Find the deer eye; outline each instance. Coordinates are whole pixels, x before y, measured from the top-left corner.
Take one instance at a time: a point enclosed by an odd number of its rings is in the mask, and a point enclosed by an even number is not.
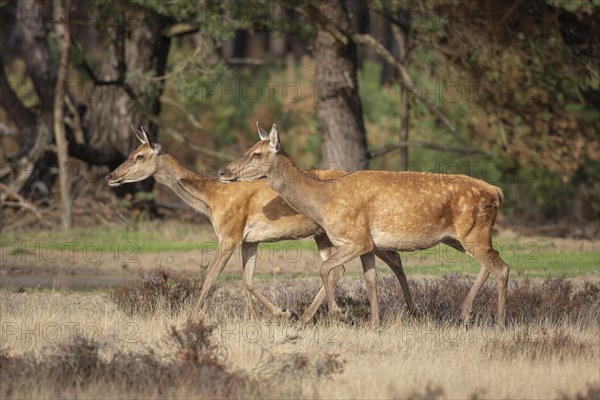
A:
[[[251,157],[253,158],[251,159],[257,159],[259,158],[261,154],[257,152],[256,152],[254,153],[253,153]]]
[[[143,160],[144,156],[143,154],[138,154],[135,158],[136,161]]]

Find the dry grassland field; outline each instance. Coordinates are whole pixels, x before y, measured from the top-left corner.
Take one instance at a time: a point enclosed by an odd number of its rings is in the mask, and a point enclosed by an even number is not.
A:
[[[496,247],[511,267],[506,329],[495,327],[496,286],[490,278],[475,301],[475,322],[467,330],[460,322],[460,304],[480,266],[473,260],[440,247],[428,251],[402,254],[410,285],[421,316],[409,316],[397,279],[378,261],[378,290],[382,327],[374,330],[369,324],[368,296],[359,263],[353,262],[335,292],[340,304],[352,317],[354,325],[328,320],[324,304],[306,327],[274,318],[242,288],[240,255],[233,256],[202,310],[194,310],[205,266],[211,258],[216,239],[209,226],[168,223],[145,223],[133,228],[116,228],[112,231],[89,229],[67,234],[56,232],[3,233],[0,301],[0,399],[9,398],[377,398],[467,398],[600,399],[600,255],[597,241],[524,236],[500,227]],[[310,240],[263,246],[255,280],[257,287],[278,305],[302,313],[320,287],[314,246]]]

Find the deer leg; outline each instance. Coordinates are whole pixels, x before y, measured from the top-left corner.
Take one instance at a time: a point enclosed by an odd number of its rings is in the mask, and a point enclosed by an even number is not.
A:
[[[212,260],[206,272],[204,279],[203,284],[199,298],[196,304],[196,310],[201,308],[211,288],[212,288],[218,277],[222,272],[235,249],[235,245],[222,242],[220,242],[217,248],[217,251]]]
[[[403,293],[408,308],[411,315],[416,317],[420,315],[419,311],[414,302],[402,264],[401,257],[397,251],[380,251],[376,250],[375,254],[387,264],[397,277]]]
[[[367,249],[351,242],[340,247],[326,260],[325,260],[320,269],[320,275],[324,285],[328,301],[330,315],[335,317],[342,321],[346,321],[348,318],[342,311],[335,299],[333,291],[333,286],[329,276],[331,270],[361,255],[371,251],[373,248]]]
[[[475,280],[468,293],[465,297],[461,306],[461,317],[465,326],[468,328],[471,321],[473,311],[472,310],[473,302],[481,288],[488,278],[491,272],[482,264],[479,272]],[[443,243],[463,253],[467,253],[465,248],[459,240],[449,237],[441,241]]]
[[[253,286],[253,277],[255,272],[257,248],[258,244],[254,243],[244,243],[242,246],[243,274],[243,287],[252,295],[275,317],[282,317],[288,319],[297,320],[298,316],[295,312],[285,309],[280,308],[267,299],[261,292]]]
[[[300,323],[304,324],[313,318],[315,313],[326,298],[326,293],[323,285],[312,302],[305,311],[300,319]],[[324,261],[333,253],[334,247],[327,236],[323,234],[315,236],[314,239],[317,245],[320,257]],[[332,279],[332,283],[334,287],[345,272],[345,268],[342,264],[340,267],[334,269]]]
[[[490,271],[483,266],[482,266],[473,284],[468,293],[463,301],[461,308],[461,314],[463,322],[465,326],[469,325],[472,315],[472,307],[474,300],[478,293],[481,288],[490,275]]]
[[[509,273],[510,267],[502,260],[497,251],[493,249],[491,242],[484,245],[474,247],[472,253],[473,255],[488,272],[486,273],[480,271],[472,290],[476,295],[475,287],[477,283],[480,288],[484,281],[483,277],[487,277],[490,273],[495,277],[498,287],[498,302],[497,323],[501,326],[505,326],[505,310],[507,294]],[[471,290],[467,296],[467,299],[470,293],[471,295]],[[483,281],[480,284],[479,280]]]
[[[375,266],[375,252],[370,252],[360,256],[366,281],[369,294],[370,307],[371,311],[371,325],[374,327],[378,327],[380,323],[377,296],[376,271]]]

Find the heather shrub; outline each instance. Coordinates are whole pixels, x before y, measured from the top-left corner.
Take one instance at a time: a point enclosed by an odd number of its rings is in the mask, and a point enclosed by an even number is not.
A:
[[[241,284],[236,288],[221,288],[206,300],[207,309],[218,307],[220,318],[233,318],[271,320],[272,316],[262,304],[244,289]],[[283,281],[277,280],[272,280],[265,284],[258,284],[259,290],[276,305],[294,312],[300,316],[312,302],[321,287],[320,280]],[[315,316],[316,321],[320,319],[327,313],[326,300],[319,308]],[[336,293],[340,288],[336,286]]]
[[[278,380],[293,378],[300,378],[313,375],[312,376],[318,378],[327,378],[334,374],[343,372],[346,361],[341,358],[338,354],[326,353],[313,357],[305,353],[295,352],[290,353],[276,354],[270,354],[264,357],[262,361],[255,368],[253,372],[265,379],[270,379],[274,378]]]
[[[587,282],[580,288],[575,287],[572,281],[562,278],[549,278],[540,283],[535,283],[530,280],[514,281],[510,287],[507,303],[507,314],[514,322],[529,323],[539,321],[547,321],[553,323],[564,321],[578,322],[585,325],[590,324],[598,325],[600,314],[600,284]]]
[[[598,325],[600,318],[600,283],[586,282],[578,286],[571,281],[563,278],[549,278],[543,281],[523,280],[510,281],[507,303],[507,323],[551,322],[556,324],[566,320],[586,325],[593,324]],[[172,312],[178,311],[187,303],[193,302],[198,297],[202,284],[202,279],[181,277],[162,269],[143,274],[140,281],[112,287],[108,297],[122,310],[128,314],[150,314],[162,307]],[[461,322],[461,305],[473,282],[471,278],[454,273],[440,277],[410,280],[409,284],[414,301],[423,317],[440,324]],[[206,301],[207,310],[218,308],[221,318],[255,319],[270,320],[272,316],[261,303],[240,286],[211,291]],[[311,280],[289,281],[273,280],[259,285],[259,290],[275,304],[301,315],[312,302],[321,287],[320,279]],[[366,322],[371,318],[367,291],[364,279],[339,283],[334,290],[339,305],[357,322]],[[378,301],[382,320],[410,317],[398,280],[391,274],[378,279]],[[495,283],[491,277],[481,289],[473,304],[475,323],[485,324],[494,323],[497,306],[497,292]],[[315,322],[327,316],[327,304],[325,300],[315,313]]]
[[[241,398],[263,396],[273,390],[267,382],[259,384],[245,374],[227,371],[219,357],[219,348],[212,340],[212,329],[202,322],[188,321],[182,329],[171,328],[169,340],[177,346],[177,357],[171,360],[163,360],[150,351],[142,354],[118,352],[107,359],[99,356],[99,344],[81,337],[75,337],[71,343],[58,346],[55,352],[41,358],[30,355],[12,357],[0,352],[0,378],[2,382],[0,393],[1,399],[16,396],[37,397],[41,395],[35,390],[44,390],[44,397],[70,397],[77,393],[78,397],[87,390],[93,393],[96,387],[103,387],[102,395],[110,397],[174,397],[174,393],[185,394],[185,397],[228,398]]]
[[[565,278],[549,278],[543,281],[521,280],[511,281],[507,301],[507,322],[512,323],[524,323],[547,322],[556,324],[566,321],[598,325],[600,320],[600,287],[598,283],[586,282],[578,287]],[[471,278],[454,274],[439,277],[415,280],[410,280],[409,284],[413,298],[421,314],[426,318],[440,324],[461,322],[461,305],[473,282]],[[294,281],[282,282],[276,281],[262,290],[266,296],[282,307],[292,309],[300,314],[308,307],[321,286],[320,280],[312,281]],[[356,322],[367,322],[370,317],[368,294],[364,280],[356,280],[352,282],[344,282],[336,286],[335,293],[338,303]],[[382,320],[401,317],[411,318],[399,284],[395,276],[387,275],[378,280],[378,300]],[[497,309],[497,292],[495,283],[491,277],[478,293],[473,305],[475,323],[494,323]],[[251,314],[267,318],[271,318],[259,302],[254,301],[249,304],[252,309]],[[236,306],[236,314],[240,315],[241,302],[229,293],[221,299],[224,303],[233,302]],[[314,319],[319,320],[328,314],[326,300],[317,311]]]
[[[115,303],[117,308],[129,315],[142,315],[151,314],[160,309],[165,309],[173,313],[179,311],[186,303],[195,301],[200,296],[203,280],[203,274],[199,277],[186,277],[175,274],[164,269],[160,268],[148,273],[140,273],[140,280],[114,286],[109,290],[109,299]]]
[[[600,384],[589,384],[585,390],[579,391],[573,394],[568,395],[562,392],[560,399],[563,400],[569,400],[573,399],[578,400],[596,400],[600,399]]]
[[[316,280],[286,281],[274,280],[261,291],[276,304],[291,311],[296,312],[299,316],[307,309],[322,286],[320,279]],[[316,318],[320,318],[327,310],[325,306],[321,305],[317,311]],[[260,303],[254,301],[254,305],[263,308]]]
[[[549,331],[545,325],[541,327],[534,325],[516,330],[509,340],[495,341],[488,341],[484,347],[484,351],[489,354],[490,358],[498,358],[511,359],[516,356],[522,355],[533,361],[554,356],[558,356],[561,361],[566,357],[595,357],[598,355],[592,350],[594,345],[593,340],[586,340],[576,339],[569,333],[563,330]]]

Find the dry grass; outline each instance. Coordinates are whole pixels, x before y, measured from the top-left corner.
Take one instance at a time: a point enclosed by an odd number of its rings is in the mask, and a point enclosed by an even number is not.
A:
[[[100,357],[98,342],[76,335],[70,342],[59,345],[50,353],[39,359],[27,354],[14,356],[0,354],[3,385],[2,392],[3,397],[77,397],[97,394],[101,388],[103,397],[177,397],[191,394],[195,396],[227,398],[266,395],[266,388],[257,385],[257,381],[246,374],[227,371],[218,356],[217,346],[212,339],[212,329],[202,322],[187,322],[181,329],[171,328],[170,338],[177,348],[172,359],[162,359],[150,351],[143,353],[115,352],[112,357]],[[35,387],[30,386],[32,380],[37,383]]]
[[[462,294],[463,278],[450,277],[445,280],[410,282],[425,318],[415,321],[405,315],[398,288],[391,281],[380,284],[381,306],[385,310],[383,327],[375,331],[366,324],[361,303],[364,289],[357,283],[348,284],[337,292],[356,316],[354,326],[333,322],[320,315],[316,324],[301,327],[272,319],[241,289],[218,288],[200,315],[190,315],[194,299],[186,300],[176,311],[165,302],[143,314],[121,312],[107,295],[54,293],[0,293],[1,336],[0,393],[1,398],[194,397],[397,398],[597,398],[600,391],[600,351],[598,318],[590,319],[598,310],[597,284],[575,287],[568,281],[514,284],[511,291],[511,323],[506,331],[482,322],[468,331],[454,321],[454,309],[445,316],[441,310],[451,309]],[[315,281],[270,284],[265,292],[280,304],[301,309],[319,287]],[[480,322],[492,321],[495,290],[490,285],[478,299]],[[530,309],[518,315],[518,301],[527,301]]]

